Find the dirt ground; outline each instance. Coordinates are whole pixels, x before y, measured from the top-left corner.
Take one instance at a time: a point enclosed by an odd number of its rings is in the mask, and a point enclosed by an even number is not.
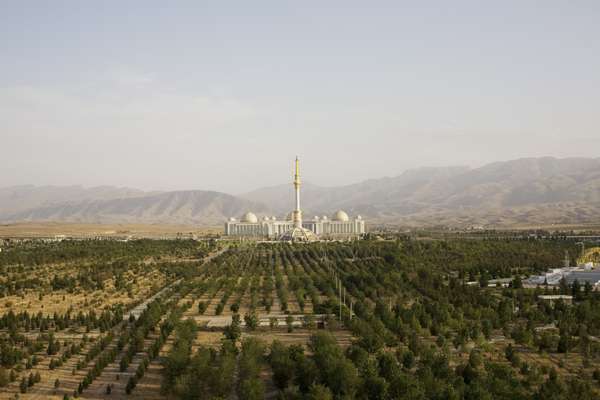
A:
[[[0,225],[0,238],[52,238],[59,235],[63,235],[70,237],[80,238],[101,236],[104,237],[117,237],[130,236],[138,238],[171,238],[179,235],[188,236],[194,235],[201,236],[222,233],[222,227],[200,227],[189,225],[142,224],[94,224],[60,223],[49,222],[45,223],[21,223]]]

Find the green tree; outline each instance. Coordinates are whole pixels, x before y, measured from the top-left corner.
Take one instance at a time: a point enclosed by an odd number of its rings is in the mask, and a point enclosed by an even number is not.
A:
[[[259,321],[257,315],[254,313],[249,313],[244,316],[244,321],[246,324],[246,326],[249,330],[254,331],[258,326]]]
[[[276,317],[270,317],[269,319],[269,323],[270,329],[273,329],[278,326],[278,318]]]
[[[512,287],[515,289],[522,289],[523,287],[522,280],[520,276],[520,275],[517,274],[514,278],[512,282]]]
[[[560,353],[566,353],[569,351],[570,347],[570,337],[569,333],[565,330],[561,330],[560,336],[557,347],[557,352]]]
[[[556,371],[552,369],[547,380],[542,384],[537,392],[534,397],[537,400],[560,400],[566,398],[566,389],[563,383],[559,379]]]
[[[333,395],[330,389],[325,386],[318,384],[313,384],[310,388],[307,396],[307,400],[333,400]]]
[[[225,328],[224,335],[228,340],[235,341],[239,340],[241,336],[241,330],[240,323],[239,314],[235,314],[232,319],[232,323]]]
[[[276,386],[281,390],[285,389],[294,376],[295,364],[290,355],[290,353],[286,347],[278,341],[276,339],[271,345],[269,359],[273,372],[273,380]]]
[[[286,321],[287,329],[288,333],[294,332],[293,331],[293,324],[294,320],[293,316],[289,315],[286,317]]]
[[[314,329],[316,326],[315,319],[314,315],[310,314],[305,314],[303,318],[303,327],[309,329]]]
[[[29,387],[27,378],[25,377],[23,377],[20,383],[19,388],[21,393],[26,393],[28,388]]]
[[[403,365],[405,369],[411,369],[414,365],[415,359],[414,354],[409,350],[402,355],[402,365]]]
[[[264,399],[265,394],[265,390],[263,382],[257,378],[251,378],[245,380],[241,382],[239,396],[241,400],[260,400]]]
[[[8,385],[10,382],[10,378],[8,373],[4,367],[0,367],[0,387],[4,387]]]

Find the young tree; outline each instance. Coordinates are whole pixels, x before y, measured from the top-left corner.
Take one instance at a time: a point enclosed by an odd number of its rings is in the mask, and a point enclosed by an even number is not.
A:
[[[225,328],[224,335],[228,340],[237,341],[241,337],[241,333],[240,322],[239,314],[235,314],[232,319],[232,323]]]
[[[306,314],[303,318],[303,327],[309,329],[313,329],[316,327],[314,315],[310,314]]]
[[[28,378],[28,382],[27,382],[29,387],[33,387],[36,382],[36,379],[33,373],[30,373]]]
[[[241,382],[240,389],[240,400],[260,400],[264,399],[265,391],[264,384],[260,379],[256,378],[251,378],[245,380]]]
[[[333,400],[333,395],[330,389],[325,386],[317,384],[313,384],[310,388],[307,398],[309,400]]]
[[[557,374],[555,370],[551,368],[548,379],[541,385],[538,391],[535,395],[535,399],[542,400],[548,400],[561,399],[565,398],[566,393],[566,389],[563,383],[559,379]]]
[[[60,349],[60,345],[59,341],[55,340],[53,334],[50,334],[49,339],[49,341],[47,349],[47,354],[50,355],[55,355]]]
[[[270,329],[274,329],[278,324],[278,318],[276,317],[270,317],[269,319],[269,323]]]
[[[410,369],[414,366],[415,359],[414,354],[409,350],[402,355],[402,364],[404,368],[409,370]]]
[[[246,324],[246,326],[249,330],[254,331],[258,326],[258,322],[259,324],[258,318],[255,313],[249,313],[244,316],[244,320]]]
[[[512,287],[515,289],[522,289],[523,287],[522,280],[520,276],[521,275],[516,275],[513,280],[512,283]]]
[[[558,342],[557,351],[559,353],[566,353],[569,351],[570,347],[570,337],[569,333],[562,329],[560,333],[560,337]]]
[[[8,385],[10,382],[10,378],[8,373],[5,368],[1,367],[0,368],[0,387],[4,387]]]
[[[24,375],[21,381],[19,386],[21,394],[22,393],[26,393],[28,388],[29,387],[27,378]]]
[[[286,318],[287,329],[288,333],[294,332],[293,331],[293,327],[294,317],[290,315],[289,314]]]
[[[280,390],[284,390],[292,379],[294,374],[294,363],[287,348],[279,341],[274,341],[271,346],[271,349],[269,359],[273,372],[273,380],[275,384]]]

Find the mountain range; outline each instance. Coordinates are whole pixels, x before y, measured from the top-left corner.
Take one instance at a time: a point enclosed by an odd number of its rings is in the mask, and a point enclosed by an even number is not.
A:
[[[500,226],[566,224],[587,224],[600,222],[600,158],[559,158],[546,157],[541,158],[529,158],[493,163],[478,168],[458,167],[421,168],[407,171],[397,176],[368,180],[354,184],[335,187],[323,187],[307,183],[302,186],[302,207],[306,218],[315,215],[328,215],[341,208],[351,216],[360,214],[371,223],[416,226],[444,225],[453,226],[471,226],[475,225]],[[0,188],[0,221],[4,223],[27,221],[45,221],[105,223],[169,223],[209,226],[219,225],[230,216],[238,217],[248,210],[260,215],[276,215],[282,218],[293,208],[293,189],[290,183],[259,189],[237,196],[217,192],[200,190],[161,192],[146,192],[134,189],[104,186],[89,188],[78,186],[59,187],[53,186],[19,186]]]

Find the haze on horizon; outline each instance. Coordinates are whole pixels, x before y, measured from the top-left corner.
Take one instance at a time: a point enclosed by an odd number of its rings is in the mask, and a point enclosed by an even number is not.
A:
[[[169,7],[162,2],[7,1],[0,6],[0,136],[2,149],[0,187],[20,184],[55,185],[121,185],[149,190],[208,189],[235,193],[290,181],[293,157],[300,155],[305,179],[319,185],[342,185],[370,178],[397,175],[406,169],[424,166],[464,165],[477,166],[493,161],[534,156],[597,157],[600,140],[597,115],[600,98],[600,3],[596,1],[564,2],[558,1],[456,2],[326,2],[177,2]]]

